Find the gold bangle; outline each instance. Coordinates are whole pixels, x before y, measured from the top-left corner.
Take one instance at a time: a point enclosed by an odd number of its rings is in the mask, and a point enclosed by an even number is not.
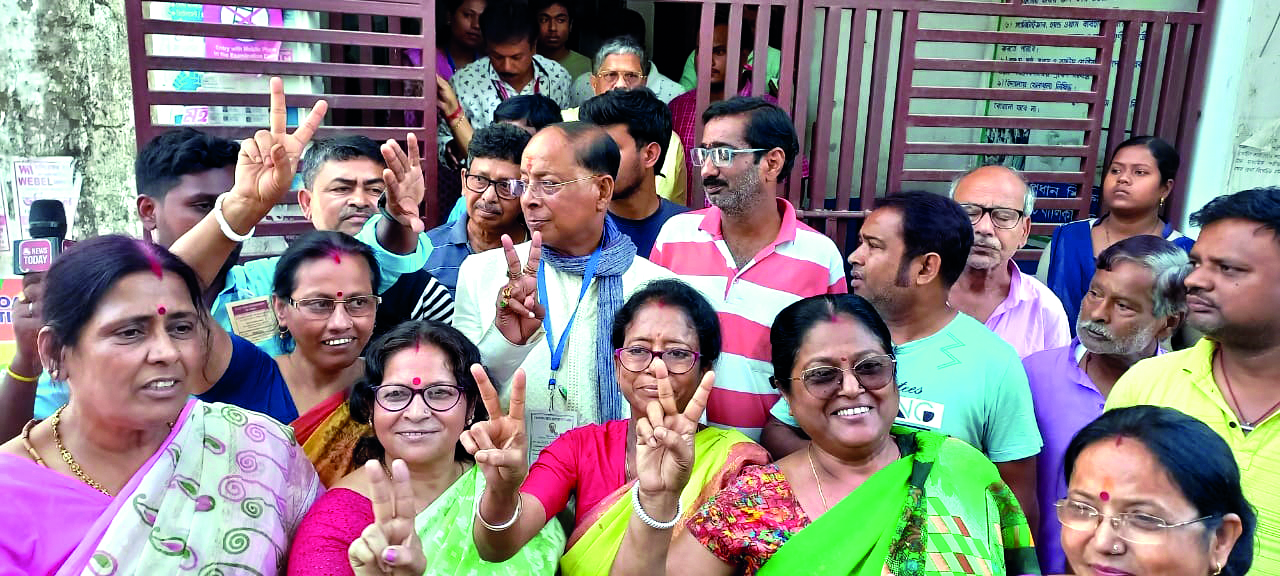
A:
[[[15,380],[26,383],[36,382],[39,378],[39,376],[30,377],[24,376],[18,374],[10,367],[6,367],[6,370],[9,376]]]

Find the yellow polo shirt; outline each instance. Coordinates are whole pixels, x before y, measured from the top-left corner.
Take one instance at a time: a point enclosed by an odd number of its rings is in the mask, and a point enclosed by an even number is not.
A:
[[[655,175],[657,192],[659,196],[684,207],[687,203],[685,154],[683,145],[678,135],[672,130],[670,141],[665,150],[664,162],[658,171],[661,175]],[[562,119],[567,122],[579,120],[579,108],[562,109]]]
[[[1106,409],[1146,404],[1174,408],[1202,421],[1224,438],[1233,451],[1241,471],[1244,494],[1257,511],[1258,519],[1256,548],[1251,574],[1280,574],[1280,416],[1273,414],[1257,424],[1255,430],[1246,435],[1240,427],[1238,419],[1226,401],[1213,376],[1212,361],[1217,344],[1203,338],[1192,348],[1147,359],[1131,367],[1117,383],[1106,401]]]

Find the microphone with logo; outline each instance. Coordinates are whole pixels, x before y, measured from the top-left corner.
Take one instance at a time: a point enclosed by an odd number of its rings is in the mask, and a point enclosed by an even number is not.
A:
[[[28,218],[30,239],[18,240],[14,242],[14,273],[20,275],[47,271],[56,257],[72,244],[65,240],[67,225],[64,207],[61,201],[50,199],[38,199],[31,204]]]

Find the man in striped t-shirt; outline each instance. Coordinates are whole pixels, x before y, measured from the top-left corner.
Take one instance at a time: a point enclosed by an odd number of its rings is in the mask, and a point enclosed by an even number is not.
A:
[[[717,377],[706,412],[710,424],[735,428],[758,440],[770,409],[779,396],[769,383],[771,374],[769,331],[776,314],[784,307],[806,296],[848,292],[841,255],[832,241],[799,221],[793,207],[775,194],[780,181],[787,179],[799,150],[791,119],[778,107],[758,98],[736,98],[711,105],[703,114],[705,129],[700,146],[692,150],[692,158],[712,207],[670,217],[658,235],[650,259],[698,288],[718,309],[723,333],[723,352],[715,367]]]

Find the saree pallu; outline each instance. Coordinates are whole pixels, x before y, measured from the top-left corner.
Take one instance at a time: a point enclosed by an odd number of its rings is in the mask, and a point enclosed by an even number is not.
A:
[[[895,427],[892,432],[897,438],[903,457],[869,478],[850,495],[789,538],[760,569],[759,576],[787,574],[855,574],[863,576],[1040,574],[1027,522],[1011,491],[1001,480],[996,469],[981,453],[959,440],[933,433]]]
[[[427,574],[443,576],[471,576],[488,575],[515,576],[536,575],[551,576],[555,574],[557,565],[565,544],[565,535],[558,521],[551,519],[541,531],[512,557],[500,563],[489,563],[479,558],[472,535],[475,501],[484,493],[485,479],[476,466],[472,466],[429,506],[415,518],[415,526],[427,558]]]
[[[685,520],[699,509],[700,505],[730,482],[744,466],[764,464],[770,460],[763,448],[738,431],[708,427],[696,433],[694,441],[694,461],[690,477],[680,496]],[[630,490],[634,481],[621,486],[587,513],[569,538],[569,549],[559,563],[564,576],[608,574],[621,545],[632,514]],[[682,519],[672,531],[673,540],[683,532],[685,523]]]
[[[265,416],[228,405],[188,402],[162,446],[137,472],[81,536],[78,545],[56,573],[60,576],[132,574],[281,574],[294,529],[323,488],[290,429]],[[58,515],[51,510],[45,522],[60,522]]]
[[[346,399],[349,392],[344,390],[331,396],[294,421],[291,425],[297,439],[302,445],[307,457],[313,464],[324,486],[329,487],[352,471],[352,463],[355,447],[360,438],[373,434],[369,426],[352,420]]]

